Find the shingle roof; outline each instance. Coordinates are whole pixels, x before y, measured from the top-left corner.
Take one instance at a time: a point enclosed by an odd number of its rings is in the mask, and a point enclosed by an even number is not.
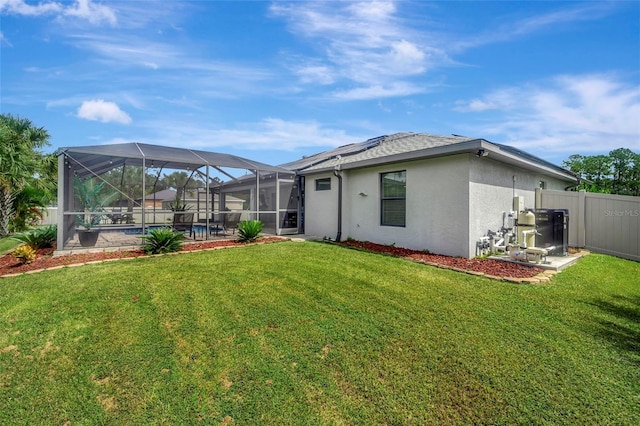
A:
[[[313,170],[331,168],[338,164],[344,165],[361,161],[387,157],[397,154],[401,154],[476,140],[476,138],[472,138],[454,135],[448,136],[420,133],[398,133],[391,135],[387,135],[370,139],[364,142],[347,145],[317,154],[289,163],[280,166],[292,170]]]
[[[303,174],[331,170],[336,168],[347,169],[390,163],[464,153],[474,153],[480,149],[490,152],[490,158],[557,176],[569,181],[574,181],[575,177],[571,172],[535,156],[513,147],[506,145],[494,143],[481,138],[474,138],[456,135],[438,135],[423,133],[396,133],[375,138],[359,143],[347,145],[317,154],[289,163],[279,166]]]

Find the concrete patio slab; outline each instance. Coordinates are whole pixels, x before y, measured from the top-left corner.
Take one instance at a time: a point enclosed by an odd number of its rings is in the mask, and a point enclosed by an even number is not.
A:
[[[534,262],[527,262],[511,259],[508,254],[488,256],[491,259],[514,263],[531,266],[535,266],[547,270],[559,272],[575,264],[580,258],[589,253],[588,251],[582,250],[580,252],[572,253],[567,256],[547,256],[545,260],[539,264]]]

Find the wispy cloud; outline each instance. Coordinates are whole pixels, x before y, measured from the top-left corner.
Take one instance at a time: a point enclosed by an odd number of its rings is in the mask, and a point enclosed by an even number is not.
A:
[[[492,123],[482,126],[479,133],[489,135],[500,135],[506,143],[525,149],[533,146],[548,152],[568,153],[585,152],[600,152],[619,147],[630,147],[637,150],[640,144],[640,88],[622,81],[614,75],[562,75],[545,82],[497,90],[479,98],[457,102],[456,110],[464,112],[488,114],[484,121]]]
[[[49,14],[55,14],[59,13],[64,9],[61,4],[53,2],[45,2],[34,5],[26,3],[25,0],[0,0],[0,12],[5,13],[29,16],[37,16]]]
[[[126,112],[122,111],[116,103],[105,101],[101,99],[84,101],[78,109],[77,114],[78,118],[106,123],[113,122],[123,124],[130,124],[132,121],[131,117]]]
[[[428,91],[428,87],[423,85],[414,84],[409,82],[397,81],[399,82],[391,82],[385,85],[372,85],[365,87],[360,87],[352,89],[341,90],[337,90],[332,93],[332,95],[335,99],[344,100],[357,100],[376,99],[392,97],[400,97],[413,95],[419,93],[423,93]]]
[[[212,125],[208,126],[200,121],[165,120],[160,123],[153,121],[139,123],[153,133],[162,128],[162,133],[153,138],[153,143],[166,145],[181,146],[204,149],[217,149],[224,147],[238,149],[273,151],[294,151],[307,148],[319,148],[334,147],[362,140],[366,137],[357,137],[349,134],[344,130],[326,126],[314,120],[302,121],[292,121],[274,117],[269,117],[257,122],[250,122],[236,123],[235,127],[225,128],[216,128]]]
[[[442,64],[451,62],[443,50],[424,41],[425,35],[413,28],[401,18],[395,2],[337,2],[321,3],[301,2],[292,4],[275,3],[271,8],[272,15],[286,20],[292,33],[316,43],[317,56],[306,60],[303,65],[294,69],[303,83],[324,85],[346,83],[352,87],[348,90],[340,89],[331,92],[335,99],[367,99],[408,95],[423,92],[423,88],[410,82],[412,77],[422,75],[429,70]]]
[[[523,17],[511,16],[509,18],[501,17],[486,25],[489,29],[485,31],[475,32],[472,37],[461,35],[457,40],[453,39],[449,46],[450,52],[457,52],[471,48],[499,42],[509,41],[516,37],[520,37],[539,32],[554,30],[561,30],[573,22],[587,21],[600,19],[612,11],[616,6],[614,2],[606,2],[575,3],[571,2],[559,3],[559,9],[551,12]]]
[[[60,19],[67,17],[78,18],[88,21],[93,24],[99,24],[105,22],[111,25],[116,25],[117,21],[117,17],[115,11],[111,7],[92,2],[92,0],[75,0],[72,4],[61,3],[50,1],[41,2],[35,5],[29,4],[24,0],[0,0],[0,13],[4,13],[28,16],[39,16],[52,15]]]
[[[116,25],[117,21],[117,17],[115,11],[111,8],[102,4],[98,4],[94,3],[90,0],[77,0],[73,5],[66,8],[63,13],[66,16],[81,18],[86,20],[93,24],[99,24],[104,21],[111,25]]]
[[[2,31],[0,31],[0,45],[5,45],[9,47],[10,47],[14,46],[7,40]]]

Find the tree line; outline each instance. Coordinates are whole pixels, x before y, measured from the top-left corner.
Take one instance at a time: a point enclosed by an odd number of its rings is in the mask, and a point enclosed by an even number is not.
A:
[[[576,189],[591,192],[636,196],[640,196],[640,155],[626,148],[620,148],[610,151],[608,155],[600,155],[586,156],[578,154],[571,155],[568,159],[563,162],[563,167],[569,170],[580,178],[580,184]]]

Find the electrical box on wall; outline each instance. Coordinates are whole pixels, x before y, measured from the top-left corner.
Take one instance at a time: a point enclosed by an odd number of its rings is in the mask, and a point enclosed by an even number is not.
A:
[[[520,196],[514,196],[513,199],[513,204],[512,208],[514,211],[519,212],[524,211],[525,207],[524,202],[524,197]]]

